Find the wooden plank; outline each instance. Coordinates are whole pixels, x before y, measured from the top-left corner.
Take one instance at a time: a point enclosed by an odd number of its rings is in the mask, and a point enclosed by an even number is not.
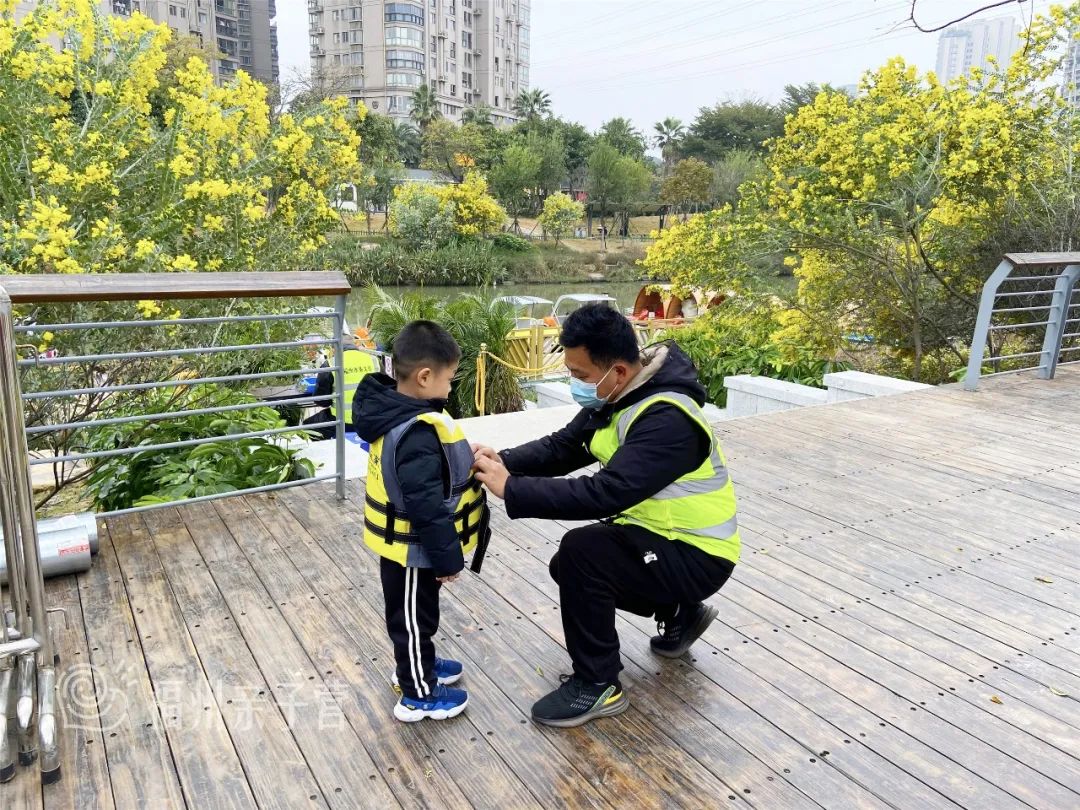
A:
[[[96,700],[96,715],[102,731],[113,797],[117,808],[140,807],[169,809],[185,807],[175,763],[148,669],[127,590],[127,576],[121,570],[114,547],[110,524],[99,524],[99,553],[94,557],[90,570],[79,576],[79,587]]]
[[[1018,267],[1048,267],[1080,263],[1080,253],[1072,252],[1043,252],[1041,253],[1011,253],[1005,254],[1005,258]]]
[[[50,608],[62,608],[65,613],[52,613],[49,620],[54,640],[54,648],[60,657],[57,673],[60,732],[61,777],[60,782],[42,788],[45,810],[61,810],[65,808],[113,808],[114,804],[100,719],[96,710],[97,704],[78,582],[74,575],[45,580],[46,602]]]
[[[296,676],[296,671],[273,666],[284,657],[287,644],[280,631],[283,625],[274,605],[265,598],[257,602],[258,593],[234,600],[250,609],[233,612],[175,509],[145,513],[144,518],[180,609],[253,793],[260,808],[290,808],[302,805],[347,808],[356,796],[369,793],[387,807],[395,802],[382,780],[370,781],[371,762],[364,756],[348,757],[354,751],[364,752],[359,740],[346,738],[339,726],[324,725],[334,730],[333,738],[318,726],[328,719],[320,712],[302,710],[284,713],[275,701],[276,692],[269,683]],[[253,635],[273,640],[271,660],[257,661],[244,636]],[[213,508],[206,504],[183,507],[192,510]]]
[[[298,643],[288,645],[293,674],[279,685],[285,690],[300,681],[333,697],[326,705],[331,712],[337,705],[380,775],[401,804],[431,807],[466,807],[469,803],[455,779],[424,738],[422,729],[398,723],[390,713],[394,694],[385,687],[387,675],[372,668],[373,650],[355,645],[336,618],[326,610],[308,584],[295,574],[287,558],[252,518],[245,502],[233,499],[215,504],[215,509],[196,513],[183,509],[181,515],[199,545],[205,538],[228,539],[234,550],[211,565],[227,597],[245,593],[259,593],[258,605],[276,604],[285,626]],[[252,627],[244,634],[259,660],[271,660],[283,632],[257,633]],[[233,509],[247,510],[248,514],[222,521]],[[203,556],[215,556],[209,549]]]
[[[480,699],[471,700],[468,712],[478,728],[495,731],[492,737],[482,736],[482,744],[491,745],[544,807],[607,807],[607,803],[575,767],[576,750],[571,748],[565,758],[551,738],[539,736],[513,744],[500,744],[521,735],[519,727],[528,718],[508,700],[499,698],[500,686],[490,679],[479,662],[474,662],[465,648],[447,635],[439,638],[440,648],[465,665],[467,688]],[[383,605],[379,589],[371,582],[377,574],[373,560],[366,568],[360,563],[342,565],[341,557],[333,558],[276,498],[254,496],[249,499],[257,516],[310,585],[334,614],[349,619],[344,625],[351,635],[366,627],[379,628]]]
[[[796,739],[802,749],[792,753],[760,729],[760,716],[757,723],[740,718],[719,718],[721,728],[743,731],[766,751],[758,755],[780,757],[785,779],[794,779],[791,771],[810,781],[799,786],[829,807],[845,796],[843,803],[858,806],[867,801],[856,794],[861,784],[896,806],[913,805],[932,806],[941,803],[942,797],[926,786],[967,799],[986,794],[968,779],[958,778],[954,764],[910,738],[898,733],[892,749],[874,750],[862,742],[869,730],[875,740],[882,737],[877,720],[838,693],[823,692],[819,685],[800,695],[788,689],[798,672],[784,672],[783,662],[775,661],[755,672],[748,669],[744,656],[746,650],[736,642],[729,647],[710,646],[698,641],[687,665],[685,656],[678,666],[664,666],[656,675],[676,679],[692,678],[692,686],[676,686],[676,693],[696,695],[695,706],[708,702],[704,695],[717,695],[725,708],[741,700]],[[648,638],[652,631],[650,620],[619,613],[619,629],[624,659],[635,658],[645,666],[655,666],[657,659],[648,651]],[[543,560],[528,554],[511,556],[517,565],[529,566],[519,574],[548,593],[552,600],[558,600],[557,586],[542,574]],[[842,737],[851,740],[840,759],[821,757],[820,751],[838,747]],[[914,777],[893,764],[894,757],[919,764]],[[540,521],[514,521],[514,525],[543,531]],[[727,602],[715,627],[727,623],[732,603]],[[841,774],[851,781],[838,788],[834,779]],[[701,674],[713,681],[703,689]],[[500,522],[500,531],[507,537],[506,529]]]
[[[1064,750],[1069,750],[1069,741],[1080,729],[1080,711],[1071,707],[1072,701],[1062,702],[1051,693],[1047,684],[1040,684],[1019,673],[1007,678],[1009,654],[991,658],[972,653],[947,635],[948,631],[940,625],[923,628],[901,615],[894,615],[877,604],[866,602],[813,577],[802,575],[782,562],[787,550],[772,555],[755,557],[753,564],[740,566],[740,581],[764,593],[773,580],[786,583],[794,590],[806,595],[811,611],[815,604],[844,611],[842,617],[830,619],[831,628],[838,622],[851,625],[853,633],[843,633],[847,638],[857,637],[862,645],[916,674],[938,683],[956,683],[955,695],[979,707],[984,704],[986,687],[993,688],[1012,708],[1008,722]],[[1074,678],[1068,678],[1067,687],[1074,688]],[[860,635],[864,627],[876,632]]]
[[[608,784],[615,775],[647,806],[663,806],[672,802],[704,807],[696,797],[715,796],[725,786],[671,746],[653,725],[639,716],[633,707],[626,713],[608,723],[594,723],[571,731],[540,730],[557,738],[569,737],[589,750],[578,766],[593,770],[587,777],[593,784]],[[495,610],[506,610],[505,602],[495,599],[485,607],[470,610],[459,594],[472,583],[467,579],[447,589],[443,608],[466,648],[482,648],[472,658],[481,660],[494,681],[504,686],[506,696],[525,714],[535,699],[551,687],[541,672],[558,672],[554,651],[540,644],[536,632],[523,620],[507,631],[495,617]],[[334,546],[334,555],[346,560],[359,553],[357,513],[347,502],[340,510],[316,499],[303,501],[292,491],[285,494],[295,515],[311,531],[321,526],[350,524],[341,544]],[[485,622],[476,617],[488,615],[493,620]],[[335,537],[322,537],[325,544]]]
[[[284,271],[278,272],[203,272],[187,273],[44,275],[6,275],[0,282],[14,304],[111,301],[234,298],[334,296],[350,294],[351,287],[344,274],[338,271]]]
[[[936,613],[905,598],[903,594],[879,593],[873,585],[860,579],[844,565],[832,566],[805,555],[796,547],[771,544],[767,550],[755,532],[745,530],[743,536],[746,552],[739,568],[765,571],[783,581],[797,581],[800,588],[816,594],[824,601],[832,588],[834,605],[845,607],[849,615],[853,615],[879,629],[888,628],[896,636],[911,638],[910,626],[914,626],[942,641],[929,641],[928,649],[933,649],[943,641],[981,657],[983,665],[955,650],[950,650],[943,659],[955,664],[964,660],[969,675],[985,674],[987,684],[998,685],[1007,693],[1022,694],[1025,700],[1066,719],[1080,711],[1065,705],[1051,691],[1051,686],[1080,695],[1080,679],[1072,670],[1044,662],[1038,667],[1022,666],[1018,653],[1039,642],[1036,637],[1018,636],[1002,640],[970,628],[958,622],[947,612]]]
[[[187,800],[203,808],[253,808],[257,806],[233,743],[182,617],[146,528],[138,514],[112,519],[109,524],[122,575],[126,579],[127,589],[147,667],[153,682],[157,705],[163,717],[173,759]]]
[[[1064,672],[1080,671],[1080,656],[1060,648],[1041,646],[1042,636],[1032,634],[1002,619],[990,612],[983,612],[953,598],[949,592],[941,593],[910,585],[887,569],[864,563],[854,557],[837,554],[812,543],[782,545],[808,560],[831,567],[839,567],[866,584],[867,590],[862,598],[867,599],[894,595],[915,606],[938,616],[948,616],[969,629],[1008,644],[1021,652],[1017,653],[1018,658],[1026,660],[1028,656],[1050,663]],[[743,524],[748,530],[748,543],[752,534],[763,534],[760,522],[744,516]],[[1022,661],[1017,660],[1013,665],[1023,669]]]
[[[1050,802],[1054,806],[1074,806],[1080,799],[1080,761],[1029,735],[1023,735],[989,710],[997,709],[986,694],[985,710],[960,699],[954,694],[864,647],[853,636],[866,638],[865,628],[856,633],[846,618],[830,608],[825,622],[802,624],[800,619],[826,607],[814,608],[794,589],[783,583],[756,581],[752,588],[735,580],[720,595],[748,606],[775,627],[791,628],[791,635],[814,649],[815,664],[810,674],[860,697],[862,705],[875,705],[908,732],[1028,803]],[[899,657],[901,644],[878,634],[874,640],[879,649],[890,648]]]

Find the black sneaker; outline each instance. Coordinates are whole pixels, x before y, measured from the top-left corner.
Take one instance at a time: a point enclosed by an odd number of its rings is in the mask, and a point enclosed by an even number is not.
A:
[[[716,608],[700,603],[690,605],[681,605],[675,617],[669,620],[657,622],[658,634],[650,639],[650,647],[656,654],[670,658],[680,658],[703,633],[719,613]]]
[[[562,685],[534,704],[532,708],[532,718],[535,722],[554,727],[567,728],[579,726],[596,718],[618,715],[629,707],[629,700],[619,683],[595,684],[583,680],[577,676],[561,675]]]

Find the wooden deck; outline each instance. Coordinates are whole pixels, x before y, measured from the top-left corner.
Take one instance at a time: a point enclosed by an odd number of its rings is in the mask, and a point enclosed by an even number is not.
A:
[[[451,722],[405,726],[392,720],[391,657],[383,628],[376,562],[361,546],[357,497],[342,505],[321,485],[110,521],[91,572],[48,582],[51,601],[67,609],[67,624],[57,628],[66,703],[63,781],[43,791],[25,769],[0,791],[2,808],[447,807],[711,807],[1077,808],[1080,800],[1080,371],[1074,367],[1050,383],[1019,376],[986,383],[978,395],[952,388],[728,422],[720,429],[738,487],[746,552],[733,580],[713,600],[721,617],[683,660],[671,663],[648,653],[652,622],[619,616],[630,711],[570,732],[537,728],[528,719],[529,706],[568,670],[555,587],[545,571],[564,526],[495,515],[496,537],[482,576],[468,575],[444,591],[440,653],[463,660],[472,700],[466,714]]]

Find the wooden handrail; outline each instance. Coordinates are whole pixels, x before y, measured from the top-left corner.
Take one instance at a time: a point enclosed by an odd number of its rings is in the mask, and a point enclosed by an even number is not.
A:
[[[1057,253],[1013,253],[1005,254],[1005,258],[1016,267],[1047,267],[1080,264],[1080,252],[1061,252]]]
[[[44,303],[69,303],[103,301],[203,299],[222,298],[262,298],[292,296],[298,297],[347,295],[352,289],[343,273],[336,271],[253,271],[246,272],[153,273],[149,274],[0,275],[0,285],[15,304]]]

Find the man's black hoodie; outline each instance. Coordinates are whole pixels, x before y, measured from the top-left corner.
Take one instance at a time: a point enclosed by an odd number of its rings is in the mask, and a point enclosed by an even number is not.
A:
[[[594,520],[612,517],[645,500],[683,476],[697,469],[710,453],[711,437],[679,407],[664,403],[651,406],[633,422],[623,445],[599,472],[588,477],[558,478],[597,462],[587,449],[594,432],[610,424],[612,414],[659,392],[681,393],[703,406],[706,394],[691,359],[672,342],[646,352],[644,369],[616,401],[597,410],[582,409],[567,427],[551,435],[499,454],[511,475],[505,491],[506,511],[511,518],[529,517],[570,520]]]
[[[396,469],[404,500],[404,510],[436,576],[447,576],[460,572],[464,566],[462,546],[454,526],[451,513],[445,503],[450,477],[445,457],[436,432],[432,426],[418,422],[406,432],[399,442],[396,453]],[[399,393],[394,380],[386,375],[373,373],[364,377],[358,387],[353,404],[353,422],[360,437],[370,443],[375,441],[409,419],[426,412],[441,412],[446,404],[444,400],[418,400]]]

